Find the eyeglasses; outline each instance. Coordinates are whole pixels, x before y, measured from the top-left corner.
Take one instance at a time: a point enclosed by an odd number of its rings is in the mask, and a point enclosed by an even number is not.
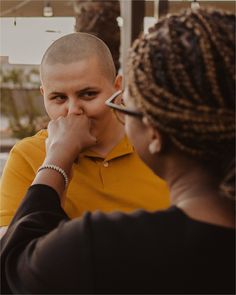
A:
[[[124,91],[120,90],[116,92],[113,95],[105,101],[105,104],[111,108],[112,108],[118,121],[122,123],[123,125],[125,122],[124,115],[134,116],[135,117],[142,119],[144,115],[142,112],[135,111],[127,108],[124,103],[123,96],[123,92]]]

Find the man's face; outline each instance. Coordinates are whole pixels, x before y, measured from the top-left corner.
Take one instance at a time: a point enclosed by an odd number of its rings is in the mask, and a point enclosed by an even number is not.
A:
[[[105,104],[105,100],[111,96],[120,86],[118,79],[114,84],[110,79],[109,80],[101,70],[100,65],[96,58],[91,58],[68,64],[64,64],[44,65],[43,70],[41,91],[44,97],[44,102],[47,113],[51,119],[55,119],[61,116],[66,116],[71,113],[80,115],[81,111],[91,119],[91,133],[99,139],[103,138],[107,130],[115,124],[119,124],[112,112]]]

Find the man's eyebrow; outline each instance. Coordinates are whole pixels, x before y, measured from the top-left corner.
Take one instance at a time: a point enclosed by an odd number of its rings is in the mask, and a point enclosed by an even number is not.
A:
[[[100,89],[99,87],[95,86],[90,86],[83,88],[76,91],[76,93],[84,93],[88,91],[99,91]],[[67,95],[63,92],[61,92],[53,91],[48,94],[50,95]]]
[[[99,90],[99,87],[95,86],[89,86],[84,88],[83,88],[77,91],[79,93],[81,93],[93,90],[93,91],[98,90]]]
[[[50,92],[49,95],[64,95],[66,94],[62,92],[58,92],[54,91],[52,92]]]

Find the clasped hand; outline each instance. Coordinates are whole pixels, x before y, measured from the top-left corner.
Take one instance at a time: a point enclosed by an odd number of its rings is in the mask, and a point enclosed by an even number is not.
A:
[[[77,115],[71,114],[66,117],[60,117],[55,120],[50,121],[48,127],[48,137],[46,141],[46,149],[47,157],[54,156],[65,158],[68,158],[68,160],[74,161],[83,150],[96,144],[96,139],[91,133],[91,122],[85,114]]]

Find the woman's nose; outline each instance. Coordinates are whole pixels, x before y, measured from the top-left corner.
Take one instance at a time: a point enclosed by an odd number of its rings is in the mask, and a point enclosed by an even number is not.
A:
[[[67,105],[68,112],[67,110],[68,115],[71,114],[79,115],[83,113],[83,109],[79,101],[77,100],[75,101],[68,101],[68,107]]]

